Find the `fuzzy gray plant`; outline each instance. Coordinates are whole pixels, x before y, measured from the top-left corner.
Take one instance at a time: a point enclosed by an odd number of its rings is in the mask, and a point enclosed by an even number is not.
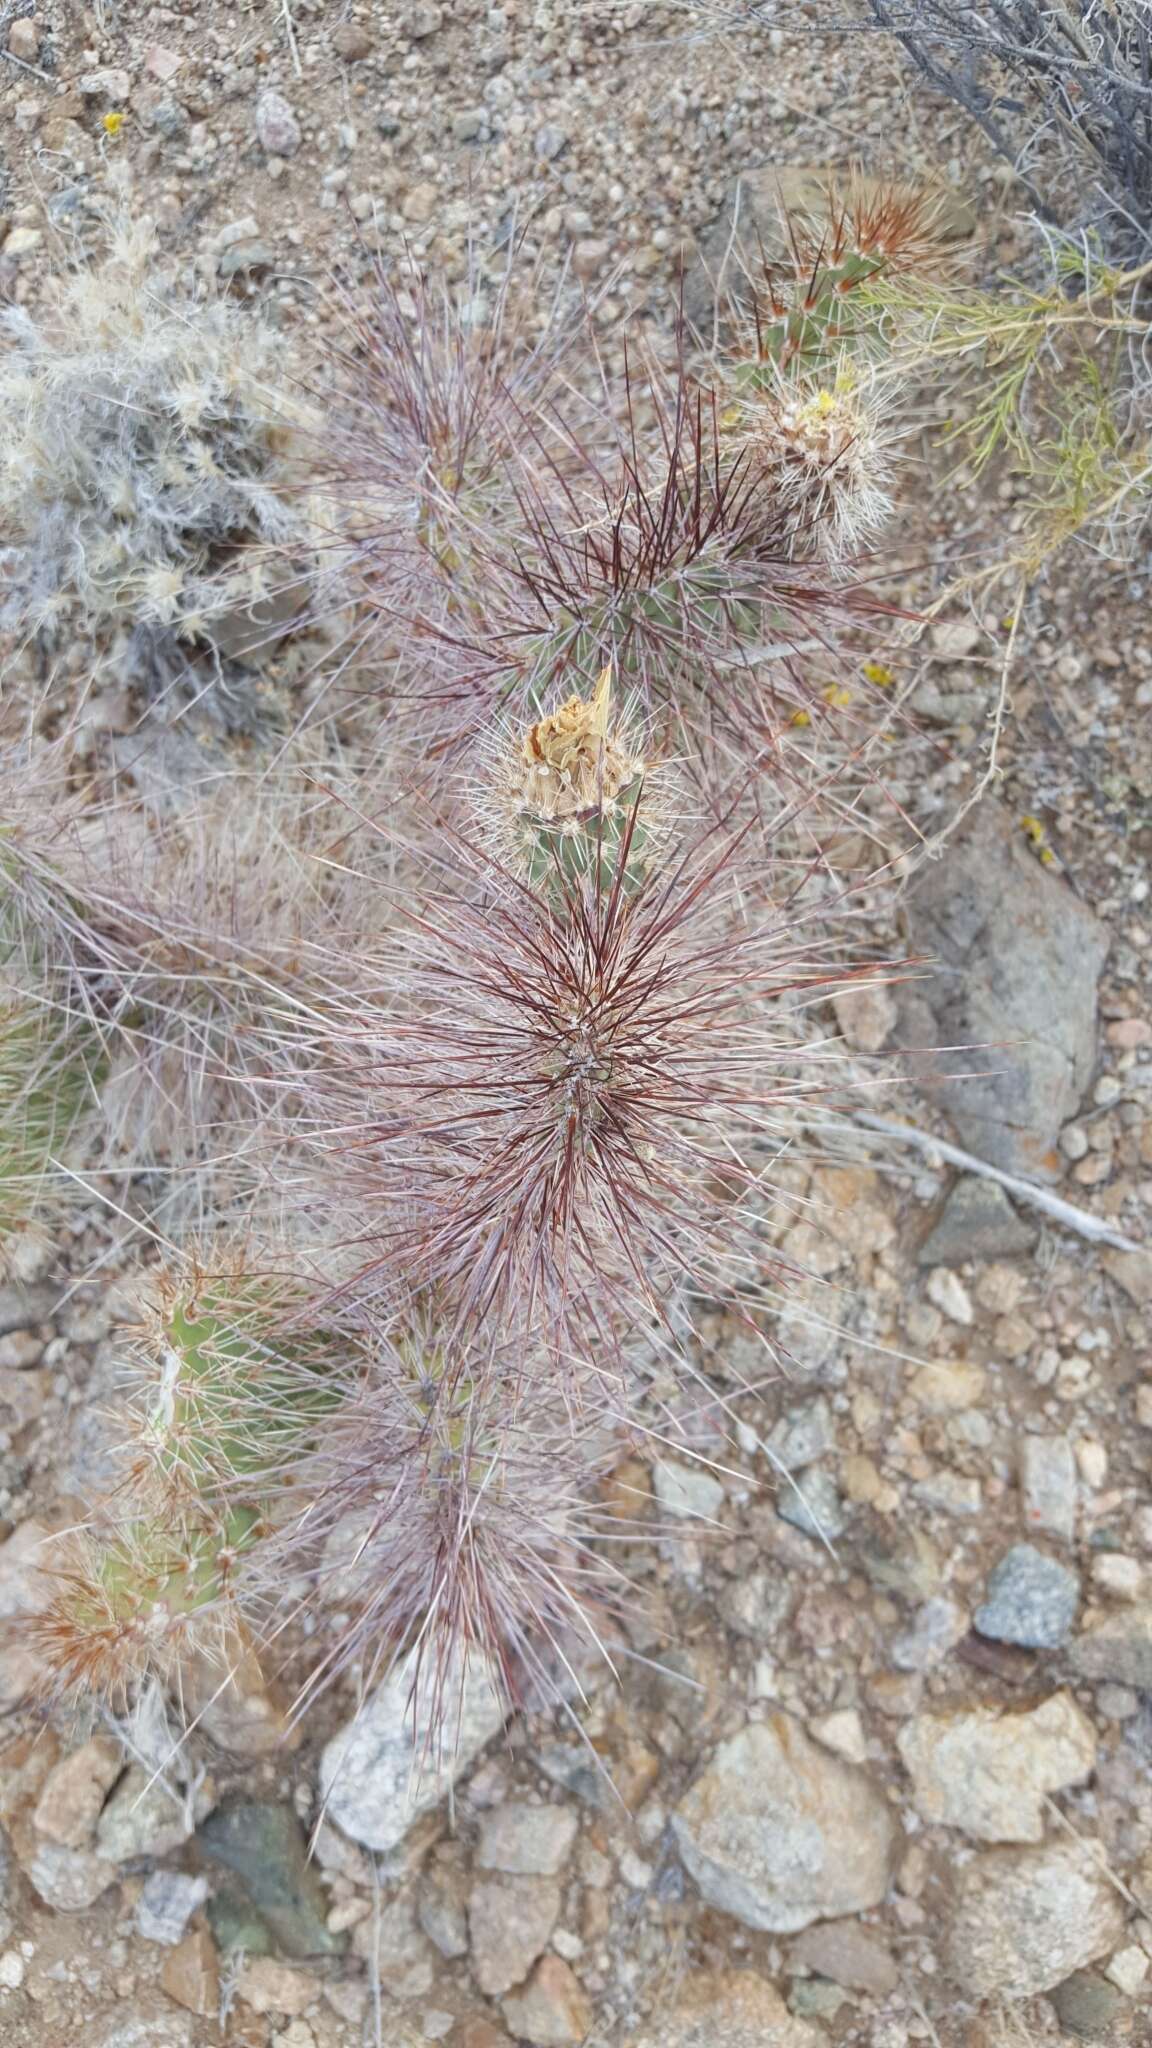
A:
[[[159,264],[151,225],[116,224],[103,260],[79,266],[51,286],[41,315],[13,307],[0,326],[0,510],[0,629],[55,644],[64,630],[76,633],[98,653],[118,648],[129,678],[163,687],[199,644],[211,641],[213,616],[258,599],[286,574],[279,550],[299,532],[299,517],[289,486],[293,423],[278,380],[283,341],[260,316],[225,299],[192,292]]]

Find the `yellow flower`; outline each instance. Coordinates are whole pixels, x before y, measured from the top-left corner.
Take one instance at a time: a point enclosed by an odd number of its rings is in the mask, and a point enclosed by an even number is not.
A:
[[[893,671],[883,663],[870,659],[863,664],[862,672],[866,680],[877,687],[886,688],[891,687],[895,681],[895,676]]]
[[[852,702],[852,692],[841,686],[829,685],[822,692],[823,699],[826,703],[835,708],[844,708]]]
[[[810,726],[811,722],[810,714],[804,710],[797,710],[789,720],[789,726],[796,728],[804,728]]]
[[[107,135],[113,138],[117,136],[122,128],[125,116],[122,111],[108,112],[103,116],[102,125]]]

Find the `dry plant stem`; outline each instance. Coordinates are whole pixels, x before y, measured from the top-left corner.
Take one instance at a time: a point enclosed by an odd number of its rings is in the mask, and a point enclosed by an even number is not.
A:
[[[1029,578],[1021,576],[1011,614],[1011,624],[1000,668],[996,702],[993,709],[986,764],[976,784],[963,800],[949,823],[923,845],[909,862],[909,872],[914,874],[928,859],[936,859],[1000,774],[999,756],[1005,720],[1009,706],[1008,685],[1018,638],[1020,622],[1029,587]],[[945,599],[940,599],[929,611],[931,617],[942,608]]]
[[[1146,1251],[1148,1247],[1139,1244],[1103,1220],[1067,1202],[1038,1185],[1010,1174],[951,1143],[916,1127],[861,1111],[852,1111],[850,1120],[856,1126],[909,1145],[925,1154],[934,1154],[965,1171],[994,1181],[1021,1200],[1087,1240],[1128,1252]]]
[[[281,9],[294,75],[300,79],[303,74],[291,8],[290,0],[281,0]]]

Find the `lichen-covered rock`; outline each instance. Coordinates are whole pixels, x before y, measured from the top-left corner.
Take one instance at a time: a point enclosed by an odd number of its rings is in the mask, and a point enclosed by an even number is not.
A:
[[[947,1940],[948,1965],[953,1979],[967,1997],[1025,1998],[1047,1991],[1111,1950],[1122,1934],[1126,1917],[1124,1904],[1089,1845],[1060,1841],[1036,1849],[996,1849],[977,1856],[962,1869]]]
[[[431,1731],[426,1691],[412,1695],[417,1669],[415,1656],[400,1664],[362,1709],[324,1748],[319,1777],[327,1816],[355,1840],[381,1853],[396,1848],[418,1816],[436,1805],[467,1766],[503,1725],[506,1711],[490,1675],[479,1660],[472,1660],[462,1675],[447,1674],[442,1697],[448,1701],[441,1740]]]
[[[700,1971],[692,1972],[678,1988],[668,2008],[657,2012],[637,2033],[629,2037],[626,2048],[778,2048],[821,2048],[826,2038],[821,2030],[808,2022],[792,2015],[774,1986],[751,1970]]]
[[[912,1778],[916,1809],[926,1821],[959,1827],[980,1840],[1003,1843],[1040,1842],[1044,1837],[1045,1795],[1087,1780],[1096,1764],[1096,1740],[1094,1728],[1069,1694],[1061,1691],[1027,1712],[1003,1713],[983,1704],[959,1713],[919,1716],[898,1734],[899,1752]]]

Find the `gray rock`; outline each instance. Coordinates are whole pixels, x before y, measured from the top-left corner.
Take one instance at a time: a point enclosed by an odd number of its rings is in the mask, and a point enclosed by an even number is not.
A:
[[[1020,1485],[1024,1522],[1029,1529],[1045,1533],[1069,1543],[1074,1540],[1079,1496],[1078,1476],[1071,1441],[1065,1436],[1026,1436],[1020,1445]]]
[[[535,155],[541,160],[547,162],[554,161],[568,149],[569,139],[567,132],[562,128],[554,124],[546,124],[537,131],[534,140]]]
[[[929,1538],[921,1532],[886,1517],[872,1513],[854,1519],[852,1547],[861,1568],[873,1586],[910,1601],[923,1602],[931,1600],[940,1588],[943,1570],[939,1554]]]
[[[718,1602],[721,1615],[730,1628],[753,1641],[768,1641],[786,1625],[796,1601],[798,1591],[782,1570],[759,1569],[737,1576],[725,1585]]]
[[[1110,1680],[1140,1691],[1152,1691],[1152,1604],[1135,1604],[1106,1615],[1086,1629],[1073,1642],[1068,1656],[1073,1668],[1081,1677],[1094,1680]]]
[[[255,122],[257,137],[261,147],[269,154],[285,158],[295,156],[301,144],[302,132],[298,119],[288,100],[279,92],[269,89],[260,93],[256,103]]]
[[[146,1879],[136,1910],[135,1923],[137,1932],[143,1939],[168,1946],[176,1946],[182,1939],[192,1915],[208,1897],[209,1885],[205,1878],[167,1870],[156,1870]]]
[[[207,1904],[207,1917],[218,1952],[225,1957],[241,1953],[248,1957],[263,1957],[274,1955],[276,1945],[271,1930],[252,1904],[242,1886],[225,1884],[212,1895]]]
[[[868,1775],[813,1742],[792,1717],[777,1713],[719,1745],[680,1805],[672,1821],[683,1862],[709,1904],[752,1927],[777,1932],[796,1932],[818,1919],[839,1917],[878,1905],[887,1891],[896,1834],[888,1805]]]
[[[790,2012],[775,1987],[751,1969],[695,1970],[685,1974],[666,2000],[661,2000],[656,2014],[625,2042],[625,2048],[824,2048],[827,2038],[821,2030]]]
[[[239,1877],[252,1904],[271,1930],[282,1954],[299,1959],[342,1951],[345,1940],[327,1928],[328,1896],[310,1859],[302,1825],[289,1807],[274,1804],[242,1803],[220,1809],[207,1820],[196,1837],[204,1854]]]
[[[236,241],[220,253],[217,263],[218,273],[222,279],[229,281],[241,276],[247,276],[270,270],[276,265],[276,255],[268,244],[258,237]]]
[[[937,1595],[925,1603],[914,1616],[911,1627],[893,1638],[889,1653],[891,1662],[898,1670],[926,1671],[939,1665],[968,1631],[967,1613],[947,1596]]]
[[[411,1697],[420,1673],[414,1656],[404,1661],[351,1721],[326,1745],[321,1758],[320,1783],[328,1817],[355,1840],[382,1853],[397,1847],[419,1815],[433,1807],[504,1724],[505,1707],[489,1673],[478,1659],[471,1660],[464,1673],[448,1671],[445,1681],[442,1739],[435,1733],[430,1718],[432,1705],[425,1685]]]
[[[195,1817],[189,1817],[187,1802],[151,1771],[134,1764],[126,1773],[101,1812],[96,1831],[96,1852],[116,1864],[147,1856],[161,1857],[181,1846],[193,1832],[194,1824],[205,1819],[213,1806],[211,1797],[197,1797]]]
[[[561,1902],[560,1884],[553,1878],[486,1878],[473,1885],[469,1903],[469,1924],[473,1971],[479,1988],[488,1997],[501,1997],[524,1980],[547,1945],[559,1918]]]
[[[1117,2025],[1124,2014],[1127,2002],[1122,1993],[1106,1977],[1094,1970],[1080,1970],[1053,1989],[1049,1995],[1061,2027],[1077,2039],[1104,2043],[1110,2048],[1116,2038]]]
[[[825,1923],[805,1930],[790,1947],[790,1961],[845,1988],[884,1998],[896,1989],[899,1982],[899,1971],[890,1952],[878,1939],[852,1920]]]
[[[486,1817],[482,1825],[477,1854],[477,1867],[517,1875],[555,1875],[563,1868],[572,1850],[579,1824],[576,1814],[560,1806],[531,1805],[525,1802],[507,1802]]]
[[[986,1601],[975,1611],[974,1625],[978,1632],[995,1640],[1031,1648],[1052,1649],[1064,1646],[1071,1633],[1080,1597],[1079,1574],[1029,1544],[1014,1545],[988,1575]]]
[[[517,2040],[530,2044],[530,2048],[580,2048],[588,2036],[593,2017],[591,2005],[579,1981],[568,1964],[557,1955],[548,1955],[538,1963],[529,1982],[521,1990],[502,2001],[501,2011]]]
[[[1002,808],[986,800],[948,849],[946,858],[928,865],[907,899],[911,948],[935,963],[929,978],[902,986],[899,1035],[914,1071],[930,1089],[932,1102],[947,1111],[967,1148],[1003,1169],[1042,1179],[1055,1179],[1063,1167],[1057,1147],[1060,1128],[1075,1111],[1091,1077],[1096,1055],[1096,986],[1109,944],[1106,930],[1063,881],[1034,860]],[[920,1050],[934,1044],[950,1048],[938,1054]]]
[[[468,1953],[467,1877],[459,1861],[446,1861],[441,1850],[421,1875],[417,1901],[417,1916],[421,1929],[443,1957],[452,1960]]]
[[[57,1911],[70,1912],[81,1911],[92,1905],[116,1880],[116,1873],[110,1864],[87,1849],[67,1847],[46,1841],[29,1846],[28,1854],[20,1858],[24,1872],[42,1901]]]
[[[701,1519],[713,1522],[723,1506],[725,1497],[722,1483],[702,1465],[661,1459],[653,1464],[653,1482],[656,1498],[664,1514],[683,1520]]]
[[[167,2014],[159,2018],[132,2018],[114,2023],[110,2031],[93,2038],[93,2048],[190,2048],[192,2021],[182,2014]]]
[[[777,1500],[777,1512],[783,1520],[807,1534],[829,1543],[835,1542],[845,1529],[845,1519],[840,1495],[831,1474],[820,1468],[805,1469],[798,1477],[782,1481]]]
[[[1059,1840],[1039,1849],[992,1849],[973,1858],[961,1871],[947,1941],[949,1973],[966,1998],[992,1997],[1024,1998],[1048,1991],[1114,1948],[1124,1929],[1126,1909],[1090,1845]]]
[[[835,1429],[830,1405],[823,1395],[786,1410],[772,1428],[766,1440],[775,1466],[787,1472],[798,1471],[827,1455],[835,1448]]]
[[[1057,1693],[1033,1709],[1006,1714],[982,1705],[957,1713],[919,1716],[898,1732],[897,1747],[911,1777],[917,1811],[927,1822],[958,1827],[980,1840],[996,1843],[1042,1842],[1044,1836],[1046,1796],[1087,1780],[1096,1765],[1096,1737],[1091,1723],[1068,1693]]]
[[[402,2000],[425,1997],[432,1988],[436,1973],[436,1955],[417,1923],[411,1899],[401,1896],[391,1901],[380,1913],[358,1923],[353,1933],[353,1947],[378,1975],[380,1984],[390,1997]]]
[[[1018,1215],[1004,1191],[996,1183],[971,1175],[959,1178],[949,1193],[937,1222],[916,1255],[921,1265],[955,1266],[969,1259],[994,1259],[1029,1253],[1038,1241],[1038,1230]]]

